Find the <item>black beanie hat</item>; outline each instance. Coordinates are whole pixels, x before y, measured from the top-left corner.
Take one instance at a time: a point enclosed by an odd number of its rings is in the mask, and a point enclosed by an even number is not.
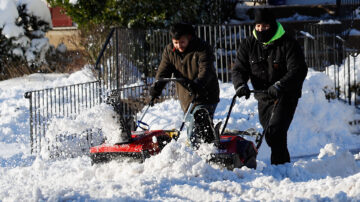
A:
[[[276,24],[276,20],[274,16],[269,10],[265,8],[261,8],[263,9],[255,9],[254,14],[254,16],[255,24],[262,23],[263,23],[267,24],[272,25]]]
[[[264,43],[268,42],[275,34],[277,30],[277,25],[276,20],[274,16],[268,9],[264,8],[265,9],[256,9],[254,13],[255,20],[255,24],[269,24],[270,26],[271,27],[267,30],[263,31],[256,31],[255,29],[257,40]]]

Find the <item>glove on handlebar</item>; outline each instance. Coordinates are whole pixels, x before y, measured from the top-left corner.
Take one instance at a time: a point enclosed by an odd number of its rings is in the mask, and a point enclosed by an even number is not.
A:
[[[240,98],[244,96],[245,96],[245,99],[248,99],[250,96],[251,91],[250,90],[247,84],[244,84],[242,85],[238,88],[236,90],[236,95]]]
[[[268,88],[268,92],[269,96],[276,99],[280,97],[282,97],[280,96],[284,93],[283,92],[280,82],[279,81],[277,82]]]

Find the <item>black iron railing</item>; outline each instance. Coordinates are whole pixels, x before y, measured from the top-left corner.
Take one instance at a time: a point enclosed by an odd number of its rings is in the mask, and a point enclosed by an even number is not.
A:
[[[26,92],[25,96],[29,101],[29,112],[30,116],[29,120],[30,126],[30,134],[31,152],[39,152],[41,149],[42,141],[46,141],[46,132],[48,124],[55,118],[73,117],[73,116],[100,103],[100,87],[98,81],[72,85]]]
[[[145,84],[120,88],[112,91],[102,88],[99,81],[93,82],[83,83],[40,90],[30,91],[25,93],[25,98],[29,99],[29,119],[30,135],[31,153],[39,153],[44,146],[48,150],[53,152],[52,156],[58,156],[61,152],[56,151],[65,148],[57,148],[56,143],[65,141],[74,142],[78,142],[72,147],[80,147],[71,149],[79,151],[88,149],[94,142],[94,133],[98,134],[102,132],[92,128],[88,128],[83,131],[77,131],[80,133],[62,134],[48,134],[48,128],[54,119],[75,119],[81,113],[100,104],[105,102],[109,103],[108,97],[117,93],[118,98],[121,102],[122,112],[125,117],[134,116],[149,102],[149,84]],[[175,88],[173,83],[168,83],[160,96],[160,100],[175,98]],[[80,136],[83,139],[79,140]]]
[[[121,88],[122,86],[132,84],[141,81],[145,83],[152,83],[151,79],[155,74],[157,68],[160,63],[162,53],[166,45],[171,42],[170,36],[168,30],[148,30],[120,28],[113,28],[110,33],[102,50],[99,58],[96,63],[95,67],[98,71],[98,77],[105,89],[111,90]],[[203,39],[209,43],[213,48],[216,57],[215,64],[219,79],[225,82],[229,82],[231,78],[230,72],[231,66],[234,62],[236,54],[236,50],[242,40],[251,35],[252,26],[247,24],[240,25],[200,25],[196,26],[197,33],[198,37]]]
[[[356,49],[345,47],[345,41],[340,34],[341,32],[329,32],[326,30],[331,30],[331,26],[335,29],[338,25],[325,25],[313,24],[311,25],[306,25],[301,33],[304,37],[304,53],[308,66],[318,71],[323,71],[330,76],[334,83],[335,97],[339,98],[347,102],[348,104],[358,106],[359,104],[359,93],[360,87],[357,80],[356,59],[355,59],[359,52],[360,51]]]

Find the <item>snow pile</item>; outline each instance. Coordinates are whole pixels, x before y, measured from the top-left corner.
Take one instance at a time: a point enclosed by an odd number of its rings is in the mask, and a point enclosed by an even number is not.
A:
[[[308,16],[302,15],[298,13],[295,13],[295,14],[289,17],[284,18],[280,18],[276,19],[280,22],[295,21],[304,21],[308,20],[309,21],[313,20],[317,20],[320,18],[318,17]],[[320,17],[322,18],[329,18],[330,16],[329,14],[325,14]]]
[[[327,176],[338,177],[338,176],[342,177],[346,177],[360,172],[360,168],[357,164],[354,156],[347,150],[341,148],[332,143],[333,144],[328,144],[323,148],[321,149],[317,159],[313,159],[310,161],[299,161],[294,163],[294,167],[300,167],[310,174],[315,178],[324,178]]]
[[[332,86],[332,82],[325,74],[309,69],[308,75],[303,86],[303,94],[299,101],[293,121],[288,132],[288,138],[290,153],[297,153],[294,155],[301,155],[311,153],[316,153],[328,143],[335,143],[341,147],[354,148],[360,143],[358,138],[353,142],[354,137],[351,134],[351,129],[348,123],[355,119],[354,107],[345,104],[338,100],[326,100],[324,90],[326,86]]]
[[[293,164],[287,164],[279,166],[264,165],[261,170],[252,170],[245,168],[230,171],[212,167],[203,160],[189,148],[178,142],[173,141],[158,155],[146,160],[143,164],[113,161],[109,163],[91,166],[87,157],[83,157],[65,160],[48,161],[38,158],[30,166],[11,168],[13,169],[0,168],[0,181],[3,185],[0,191],[0,197],[4,200],[49,200],[54,201],[73,200],[77,201],[86,200],[158,200],[175,201],[180,200],[201,201],[274,200],[306,200],[325,201],[338,200],[342,201],[352,200],[359,200],[360,194],[359,171],[359,165],[349,172],[342,171],[343,163],[351,162],[350,154],[346,156],[348,160],[342,160],[343,153],[328,147],[323,148],[327,153],[336,152],[326,157],[322,157],[317,161],[323,161],[317,167],[310,161],[300,161]],[[338,165],[331,162],[335,160],[339,160]],[[332,175],[327,175],[330,171]]]
[[[349,36],[360,36],[360,31],[357,29],[351,29],[349,33]]]
[[[172,172],[177,173],[171,176],[177,178],[181,178],[214,176],[215,175],[210,173],[219,172],[213,168],[203,159],[198,155],[189,147],[187,145],[180,142],[175,142],[173,139],[173,142],[164,148],[164,150],[158,155],[153,158],[147,159],[144,165],[144,172],[149,172],[149,174],[153,174],[158,173],[159,177],[165,177]]]
[[[343,24],[341,22],[337,20],[330,19],[328,20],[320,20],[317,24],[321,25],[326,24]]]

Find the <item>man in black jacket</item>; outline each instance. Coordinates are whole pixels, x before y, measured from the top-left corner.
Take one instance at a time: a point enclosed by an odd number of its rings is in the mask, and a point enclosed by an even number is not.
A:
[[[238,97],[250,98],[250,91],[247,83],[250,78],[254,90],[266,90],[268,93],[258,93],[254,95],[258,102],[258,109],[260,122],[265,131],[267,127],[265,138],[267,143],[271,149],[271,164],[282,164],[290,161],[290,156],[287,147],[287,131],[290,125],[298,103],[298,100],[301,96],[302,85],[307,73],[307,67],[302,50],[297,41],[287,34],[280,23],[279,23],[268,9],[257,9],[255,12],[255,28],[251,36],[242,42],[237,52],[236,62],[232,69],[232,80]]]

